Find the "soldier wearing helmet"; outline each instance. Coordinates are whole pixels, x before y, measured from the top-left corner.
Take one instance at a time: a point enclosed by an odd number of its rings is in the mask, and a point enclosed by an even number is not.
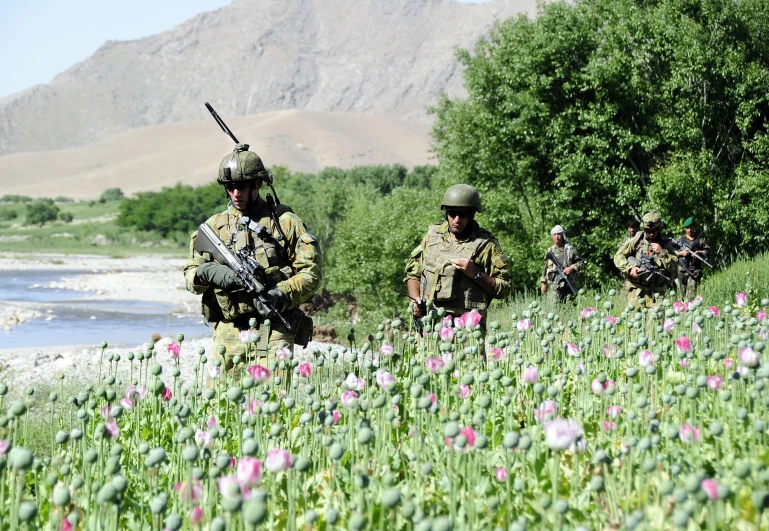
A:
[[[660,215],[655,211],[650,211],[643,216],[641,222],[642,231],[626,241],[620,246],[614,258],[614,263],[623,275],[628,295],[628,304],[638,305],[642,300],[646,307],[653,307],[656,297],[662,296],[674,286],[660,275],[642,275],[639,267],[631,265],[627,257],[633,257],[639,260],[643,257],[649,257],[659,270],[670,279],[674,277],[676,270],[676,249],[670,239],[662,236],[661,231],[664,226]]]
[[[213,323],[215,346],[220,353],[224,346],[224,363],[227,370],[231,370],[235,356],[243,360],[254,350],[246,345],[259,336],[255,350],[262,355],[287,348],[292,354],[294,343],[306,345],[312,333],[312,320],[297,308],[312,297],[320,285],[322,257],[319,245],[302,221],[290,208],[279,203],[274,191],[262,198],[261,191],[264,182],[272,188],[272,177],[257,154],[248,150],[248,144],[238,144],[233,152],[224,157],[219,167],[217,182],[224,186],[229,202],[227,209],[209,218],[205,223],[212,227],[223,242],[235,252],[245,247],[249,254],[264,270],[264,284],[269,290],[265,297],[292,325],[290,332],[277,320],[269,321],[267,308],[254,306],[253,297],[241,291],[235,272],[227,266],[213,262],[206,252],[202,256],[193,250],[197,233],[192,233],[189,258],[184,269],[185,281],[188,291],[202,296],[203,314],[207,322]]]
[[[424,301],[444,310],[454,317],[475,309],[484,317],[491,299],[506,297],[511,290],[511,280],[507,258],[493,234],[479,226],[474,215],[483,211],[479,193],[474,187],[464,184],[459,184],[447,188],[440,207],[445,213],[446,221],[430,226],[420,245],[412,251],[406,267],[406,282],[415,317],[423,316],[418,303]]]
[[[696,254],[701,258],[707,260],[710,248],[704,236],[695,222],[693,217],[688,217],[683,224],[684,233],[679,240],[680,246],[677,254],[679,263],[678,274],[678,278],[679,286],[687,300],[691,301],[696,297],[698,289],[702,276],[703,266],[703,262],[691,255]]]
[[[555,282],[558,270],[555,263],[546,256],[549,251],[558,259],[563,271],[576,288],[577,273],[582,267],[583,261],[566,237],[565,231],[561,225],[555,225],[550,232],[553,244],[545,253],[544,264],[540,281],[540,291],[543,296],[549,291],[551,300],[555,302],[563,302],[568,296],[573,295],[566,281]]]

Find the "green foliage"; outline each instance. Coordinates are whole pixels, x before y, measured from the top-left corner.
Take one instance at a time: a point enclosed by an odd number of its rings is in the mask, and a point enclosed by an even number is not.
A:
[[[156,231],[164,237],[176,233],[187,236],[211,215],[223,208],[225,193],[220,185],[213,183],[196,188],[179,184],[173,187],[164,187],[161,192],[141,192],[133,198],[124,200],[120,205],[118,218],[115,222],[120,226],[133,228],[144,231]]]
[[[104,191],[100,196],[100,200],[104,201],[119,200],[124,198],[124,194],[120,188],[109,188]]]
[[[56,196],[58,197],[54,198],[54,202],[59,203],[74,203],[73,199],[63,196]]]
[[[467,182],[479,186],[488,205],[487,225],[507,247],[527,285],[533,285],[550,227],[557,223],[565,226],[570,238],[592,264],[586,275],[593,280],[614,270],[611,261],[629,214],[638,216],[651,207],[662,211],[671,232],[678,232],[680,221],[691,215],[707,227],[722,256],[739,251],[751,254],[766,249],[769,217],[765,199],[769,190],[769,146],[765,126],[769,102],[769,31],[769,4],[756,0],[735,3],[724,0],[664,0],[642,3],[629,0],[587,0],[572,4],[563,2],[543,4],[535,20],[523,16],[496,24],[487,38],[479,41],[473,51],[460,51],[459,58],[466,65],[465,80],[468,96],[463,99],[443,99],[435,109],[434,139],[444,183]]]
[[[406,305],[404,298],[396,293],[393,288],[404,290],[404,267],[409,254],[425,234],[429,224],[440,221],[439,198],[432,190],[406,187],[398,187],[389,195],[381,197],[374,191],[361,192],[352,197],[347,215],[338,225],[336,242],[328,255],[327,287],[331,292],[354,295],[364,312],[377,312],[381,318],[394,308]]]
[[[16,209],[10,208],[2,208],[0,211],[0,221],[10,221],[15,219],[18,217],[18,213]]]
[[[37,225],[41,227],[48,222],[56,220],[60,209],[49,199],[43,199],[28,204],[25,223],[28,225]]]
[[[59,214],[59,218],[62,222],[66,223],[70,223],[73,221],[74,217],[70,212],[60,212]]]
[[[24,203],[34,201],[31,197],[19,195],[7,194],[0,197],[0,202]]]

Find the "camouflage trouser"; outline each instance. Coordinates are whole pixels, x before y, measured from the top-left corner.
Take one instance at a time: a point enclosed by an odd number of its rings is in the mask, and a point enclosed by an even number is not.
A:
[[[626,282],[627,296],[627,303],[637,307],[642,304],[647,308],[652,308],[655,304],[655,294],[661,298],[666,294],[669,288],[666,285],[654,287],[643,286],[629,282]]]
[[[572,293],[568,286],[559,286],[553,282],[549,282],[548,285],[547,296],[548,300],[554,303],[561,303],[566,301],[570,297],[574,298]]]
[[[214,352],[213,359],[222,359],[222,364],[227,371],[231,371],[233,366],[233,358],[238,355],[249,365],[258,358],[272,358],[278,349],[285,348],[293,349],[295,329],[290,333],[281,325],[274,325],[270,330],[268,339],[266,327],[262,326],[255,330],[260,334],[260,340],[256,343],[245,344],[240,338],[240,332],[249,330],[248,326],[240,328],[233,323],[224,321],[214,324]],[[224,358],[218,353],[220,345],[226,347]]]
[[[699,284],[699,280],[694,278],[685,271],[679,271],[678,278],[679,287],[683,298],[688,301],[692,301],[696,297]]]

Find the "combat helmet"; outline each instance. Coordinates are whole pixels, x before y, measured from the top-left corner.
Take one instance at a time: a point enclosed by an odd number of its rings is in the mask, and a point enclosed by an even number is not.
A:
[[[642,220],[642,226],[644,230],[660,230],[663,226],[662,218],[658,212],[653,210],[643,215]]]
[[[482,205],[478,191],[472,186],[464,184],[457,184],[448,188],[444,194],[441,206],[442,211],[453,207],[460,208],[473,208],[478,213],[482,212]]]
[[[265,168],[259,156],[255,153],[248,150],[249,144],[238,143],[233,152],[224,157],[220,164],[217,180],[218,184],[225,184],[229,182],[249,181],[261,179],[271,184],[272,179],[269,173]]]

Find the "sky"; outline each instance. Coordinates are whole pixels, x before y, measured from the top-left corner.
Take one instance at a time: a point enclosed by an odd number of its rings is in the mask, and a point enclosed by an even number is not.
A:
[[[216,10],[228,4],[232,0],[135,0],[127,1],[105,0],[2,0],[0,6],[0,98],[42,83],[48,83],[58,74],[91,55],[108,40],[133,40],[169,30],[199,13]],[[485,0],[456,0],[466,2],[476,2]]]

